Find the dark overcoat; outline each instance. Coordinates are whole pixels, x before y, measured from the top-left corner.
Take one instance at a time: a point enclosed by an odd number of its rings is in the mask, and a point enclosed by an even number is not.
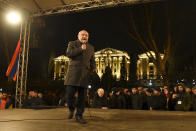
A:
[[[79,86],[83,87],[87,87],[89,83],[89,73],[94,69],[96,69],[96,65],[94,55],[94,47],[88,43],[86,43],[86,50],[82,50],[81,45],[83,44],[78,40],[74,41],[69,42],[68,47],[66,52],[66,56],[70,59],[67,73],[65,77],[64,85]]]

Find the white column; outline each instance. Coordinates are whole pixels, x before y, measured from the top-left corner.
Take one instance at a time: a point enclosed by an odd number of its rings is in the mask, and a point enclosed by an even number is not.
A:
[[[54,61],[54,81],[56,78],[56,61]]]

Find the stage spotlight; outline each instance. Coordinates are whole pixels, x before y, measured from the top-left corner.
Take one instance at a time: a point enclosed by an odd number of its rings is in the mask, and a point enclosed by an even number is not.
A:
[[[7,14],[7,19],[10,23],[15,24],[16,24],[20,23],[21,19],[21,17],[19,13],[17,12],[11,12]]]

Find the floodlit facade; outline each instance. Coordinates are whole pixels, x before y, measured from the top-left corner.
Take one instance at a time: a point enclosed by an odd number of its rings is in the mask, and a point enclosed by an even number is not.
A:
[[[129,70],[130,62],[130,57],[127,52],[126,52],[111,48],[106,48],[104,49],[103,49],[99,51],[95,52],[95,57],[96,65],[98,70],[98,74],[100,78],[102,77],[105,72],[106,67],[108,66],[110,67],[112,71],[112,75],[118,80],[119,80],[121,76],[121,71],[120,73],[121,69],[123,60],[124,58],[124,62],[127,76],[127,80],[128,80],[130,73],[129,75],[130,69]]]
[[[69,58],[63,55],[61,56],[60,56],[56,58],[54,58],[54,80],[64,80],[65,76],[67,72],[69,62]]]
[[[151,53],[148,52],[138,55],[139,59],[137,62],[137,78],[138,80],[145,79],[157,79],[157,68],[152,61],[148,56],[150,56],[150,54]],[[156,54],[152,51],[150,51],[154,58],[156,58],[155,55]],[[164,55],[165,54],[161,54],[161,58],[163,59]]]
[[[130,73],[129,75],[130,68],[129,70],[130,62],[130,58],[127,52],[126,52],[111,48],[106,48],[99,51],[95,52],[95,60],[98,71],[98,75],[101,79],[105,71],[106,67],[108,66],[110,67],[112,71],[112,75],[118,80],[119,80],[121,76],[121,72],[120,72],[122,65],[123,60],[124,60],[124,64],[127,76],[127,80],[128,80]],[[54,80],[64,80],[65,76],[67,72],[69,62],[69,58],[63,55],[56,58],[54,58]]]

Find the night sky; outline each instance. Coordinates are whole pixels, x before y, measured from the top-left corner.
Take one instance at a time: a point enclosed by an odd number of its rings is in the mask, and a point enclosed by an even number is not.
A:
[[[39,76],[43,78],[47,77],[49,58],[53,58],[65,54],[68,42],[77,39],[77,33],[82,29],[86,29],[90,35],[90,43],[95,47],[95,51],[109,47],[125,51],[127,51],[131,57],[143,52],[141,46],[128,35],[131,30],[130,21],[130,11],[133,14],[137,25],[141,31],[146,29],[142,28],[146,23],[144,13],[146,7],[153,7],[153,13],[152,17],[155,35],[158,39],[160,48],[162,47],[164,42],[168,19],[166,11],[166,2],[160,2],[151,4],[118,7],[78,13],[65,14],[50,16],[46,16],[39,18],[45,23],[45,27],[41,27],[36,24],[32,24],[31,33],[31,43],[29,62],[29,76]],[[196,0],[172,0],[169,6],[169,13],[171,17],[173,39],[178,43],[174,51],[173,49],[176,64],[176,68],[182,68],[189,66],[196,67],[196,44],[196,7]],[[6,70],[19,38],[19,26],[16,27],[8,25],[2,18],[0,21],[0,60],[1,58],[0,67],[1,71],[0,78],[5,78],[5,74]],[[37,45],[34,39],[33,35],[37,35]],[[8,44],[7,48],[4,43],[6,40]],[[4,16],[2,12],[0,16]]]

